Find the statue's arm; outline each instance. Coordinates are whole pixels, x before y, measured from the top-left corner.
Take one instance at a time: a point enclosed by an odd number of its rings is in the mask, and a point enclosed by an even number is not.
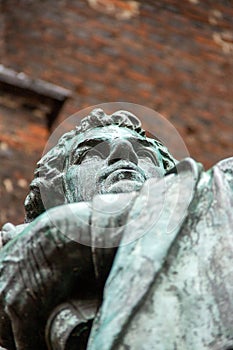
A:
[[[95,277],[90,246],[91,240],[89,221],[90,213],[87,206],[80,203],[58,207],[50,210],[38,218],[0,250],[0,345],[10,350],[27,350],[36,349],[41,350],[46,348],[43,334],[47,320],[52,310],[61,303],[71,298],[78,298],[85,290],[90,291],[95,290]]]
[[[0,251],[0,346],[5,346],[9,350],[41,350],[46,349],[45,338],[45,329],[51,326],[51,316],[58,311],[59,315],[65,303],[70,308],[70,301],[75,300],[76,306],[80,299],[82,303],[81,308],[89,308],[88,317],[92,314],[96,304],[96,299],[101,300],[102,290],[111,267],[117,247],[121,239],[127,219],[128,213],[135,199],[135,193],[119,194],[111,200],[111,210],[109,210],[109,196],[107,202],[104,196],[97,196],[92,203],[75,203],[50,209],[24,228],[22,232],[18,232]],[[85,303],[89,300],[95,302],[94,308],[90,309],[91,303]],[[55,327],[51,334],[60,334],[61,328],[57,332]],[[51,341],[47,333],[47,340]],[[58,349],[55,344],[54,349]]]

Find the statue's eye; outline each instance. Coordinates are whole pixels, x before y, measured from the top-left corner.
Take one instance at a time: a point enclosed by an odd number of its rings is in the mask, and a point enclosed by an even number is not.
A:
[[[93,162],[97,161],[104,158],[103,157],[103,156],[97,149],[93,148],[95,149],[91,149],[85,152],[84,153],[84,154],[80,157],[79,164],[89,162]]]
[[[82,149],[78,149],[75,154],[73,164],[78,164],[90,162],[94,162],[98,161],[102,159],[106,159],[108,157],[109,153],[109,145],[104,142],[100,142],[100,143],[91,147],[87,147]]]
[[[139,158],[143,161],[149,161],[157,165],[157,159],[155,153],[151,150],[147,148],[141,148],[137,150],[137,154],[138,158]]]

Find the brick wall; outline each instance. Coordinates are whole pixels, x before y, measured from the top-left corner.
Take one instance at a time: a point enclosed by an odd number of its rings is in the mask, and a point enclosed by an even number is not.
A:
[[[5,38],[4,36],[5,32],[5,18],[3,12],[2,4],[0,1],[0,57],[2,58],[4,56],[5,48]]]
[[[16,96],[13,101],[11,96],[3,95],[0,98],[0,156],[1,163],[0,172],[0,228],[5,222],[22,223],[24,220],[24,200],[28,190],[28,186],[33,177],[33,173],[36,163],[39,159],[44,147],[48,134],[46,129],[45,118],[41,118],[43,115],[39,109],[35,110],[31,110],[27,108],[17,108],[19,102]]]
[[[43,79],[71,90],[74,97],[67,102],[60,116],[60,121],[84,107],[110,101],[124,101],[141,104],[156,110],[170,120],[182,135],[192,157],[196,158],[208,168],[219,160],[232,154],[233,132],[232,114],[233,66],[233,10],[231,1],[223,0],[208,0],[204,1],[192,0],[137,1],[137,11],[128,8],[128,18],[122,19],[121,12],[127,1],[111,0],[88,1],[84,0],[46,0],[42,1],[16,0],[2,1],[4,22],[4,44],[0,63],[17,71],[22,71],[32,77]],[[110,2],[114,5],[109,13],[106,7]]]

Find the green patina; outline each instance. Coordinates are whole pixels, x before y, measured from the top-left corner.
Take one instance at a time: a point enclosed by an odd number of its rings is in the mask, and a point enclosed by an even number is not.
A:
[[[146,138],[138,119],[128,111],[119,111],[110,116],[98,109],[82,120],[81,125],[61,138],[56,146],[39,161],[26,202],[26,224],[16,226],[6,223],[1,232],[2,247],[0,251],[0,345],[9,350],[84,350],[220,350],[233,348],[233,237],[232,233],[233,219],[232,211],[233,195],[233,158],[223,160],[206,173],[200,164],[189,158],[178,163],[159,141]]]

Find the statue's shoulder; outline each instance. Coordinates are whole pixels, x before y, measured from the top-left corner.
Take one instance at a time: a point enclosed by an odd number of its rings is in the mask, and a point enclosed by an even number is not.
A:
[[[217,166],[218,167],[224,172],[233,174],[233,156],[228,158],[227,158],[220,161],[214,166]]]
[[[206,224],[206,214],[212,212],[214,218],[219,217],[219,223],[223,224],[223,213],[229,213],[227,221],[232,220],[232,214],[231,214],[233,203],[232,204],[233,192],[233,157],[232,157],[221,160],[212,167],[206,171],[202,168],[199,172],[199,177],[196,183],[194,196],[191,204],[189,213],[189,217],[194,218],[199,218],[199,222],[203,220]],[[198,164],[193,160],[194,164]]]
[[[229,158],[224,159],[219,162],[209,171],[213,173],[213,176],[220,176],[224,178],[228,183],[231,189],[233,190],[233,157],[229,157]]]
[[[221,206],[226,205],[226,200],[228,197],[228,201],[232,196],[233,188],[233,157],[229,157],[229,158],[224,159],[215,164],[212,168],[205,172],[205,177],[206,181],[204,182],[208,183],[208,187],[210,188],[217,199],[219,203],[220,201]],[[219,197],[220,195],[221,193],[221,197]]]
[[[178,173],[182,173],[188,170],[190,174],[191,173],[200,179],[201,179],[201,175],[204,175],[207,179],[207,176],[211,177],[220,176],[231,182],[233,179],[233,157],[229,157],[218,162],[208,170],[206,172],[204,169],[203,165],[192,158],[186,158],[177,163],[175,167],[171,169],[169,173],[175,172],[176,171]]]
[[[188,171],[190,176],[194,177],[195,181],[197,179],[195,188],[196,196],[199,202],[202,197],[211,197],[210,193],[215,196],[220,193],[225,195],[227,197],[232,196],[233,186],[233,157],[229,157],[218,162],[209,169],[205,170],[202,164],[198,162],[191,158],[187,158],[183,160],[176,164],[177,173],[181,174]],[[221,202],[224,204],[224,201]]]

